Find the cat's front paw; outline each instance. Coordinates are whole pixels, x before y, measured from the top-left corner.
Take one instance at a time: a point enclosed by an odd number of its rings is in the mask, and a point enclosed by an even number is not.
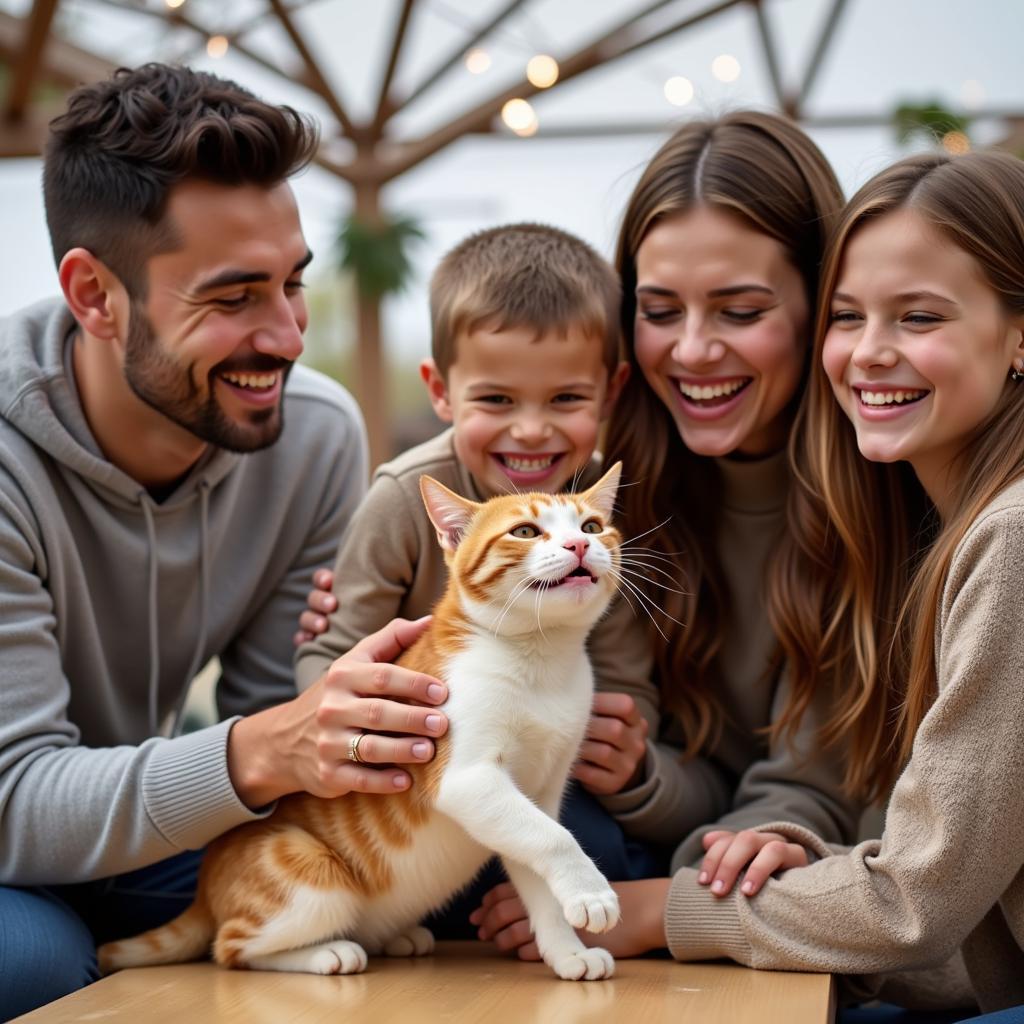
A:
[[[399,957],[422,956],[432,953],[434,949],[434,938],[432,934],[426,927],[416,926],[407,931],[393,937],[384,943],[383,948],[385,955],[392,957]]]
[[[556,958],[551,965],[558,977],[567,980],[597,980],[611,978],[614,974],[615,963],[610,953],[602,948],[587,948]]]
[[[605,886],[602,890],[578,893],[563,901],[563,913],[569,924],[576,928],[581,928],[594,933],[601,933],[614,927],[619,921],[620,913],[617,895],[610,887]]]

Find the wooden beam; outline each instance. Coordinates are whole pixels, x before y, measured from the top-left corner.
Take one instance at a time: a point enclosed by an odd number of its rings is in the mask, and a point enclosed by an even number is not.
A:
[[[13,63],[3,110],[4,120],[17,121],[24,117],[28,106],[33,84],[36,79],[54,15],[60,0],[34,0],[31,10],[23,20],[22,38],[17,58]]]
[[[74,45],[51,33],[48,44],[43,51],[39,74],[47,81],[63,88],[74,88],[83,83],[102,80],[112,73],[116,66],[103,58]],[[23,39],[23,20],[0,11],[0,58],[10,65],[18,60]]]
[[[306,41],[292,19],[282,0],[269,0],[270,7],[291,41],[306,67],[311,88],[321,96],[333,113],[345,134],[352,138],[359,138],[363,133],[354,125],[336,94],[327,81]]]
[[[825,55],[834,37],[839,20],[847,4],[847,0],[833,0],[832,6],[827,15],[796,97],[795,108],[795,113],[799,115],[815,82]]]
[[[379,135],[383,126],[394,111],[395,107],[389,96],[393,79],[407,30],[410,17],[415,0],[403,0],[402,6],[392,40],[387,62],[381,82],[378,99],[373,120],[372,130],[375,135]]]
[[[685,18],[653,34],[635,40],[627,30],[639,19],[665,4],[663,0],[640,14],[631,16],[601,37],[560,62],[559,81],[553,88],[597,66],[602,66],[733,7],[747,0],[721,0],[712,6]],[[525,98],[539,92],[537,88],[524,79],[448,123],[422,139],[403,145],[395,145],[384,169],[382,180],[387,181],[400,175],[466,134],[485,130],[507,101],[514,98]]]
[[[775,45],[765,10],[765,0],[749,0],[754,10],[758,32],[762,47],[763,54],[773,92],[779,109],[789,113],[792,103],[788,100]]]
[[[520,7],[526,0],[510,0],[492,19],[483,25],[467,40],[463,42],[438,64],[432,72],[404,97],[393,105],[392,114],[401,109],[413,99],[417,98],[428,90],[461,60],[466,52],[478,44]]]

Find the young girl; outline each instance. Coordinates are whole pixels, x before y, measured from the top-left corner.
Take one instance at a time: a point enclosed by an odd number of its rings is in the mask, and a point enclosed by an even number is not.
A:
[[[906,762],[892,795],[882,838],[839,853],[796,824],[767,825],[767,829],[815,851],[820,861],[767,884],[757,899],[714,899],[692,869],[680,869],[664,896],[664,935],[650,934],[651,946],[666,944],[679,960],[729,956],[751,966],[867,974],[939,964],[960,946],[978,1003],[986,1012],[1024,1005],[1024,695],[1024,604],[1021,600],[1024,519],[1024,162],[1005,154],[911,157],[877,176],[856,195],[844,214],[822,276],[824,296],[808,404],[796,441],[801,484],[794,504],[808,529],[792,536],[785,562],[808,596],[793,612],[789,657],[803,671],[816,664],[849,688],[831,724],[855,723],[860,734],[889,732],[884,760],[855,762],[854,771],[880,787]],[[1024,1020],[1024,1007],[999,1019]]]

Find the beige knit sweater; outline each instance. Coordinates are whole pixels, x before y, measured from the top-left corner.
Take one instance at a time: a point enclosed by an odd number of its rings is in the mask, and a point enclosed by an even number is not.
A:
[[[820,716],[828,710],[827,694],[817,699],[793,745],[769,743],[760,730],[771,722],[786,697],[784,679],[765,673],[776,647],[762,599],[762,570],[782,526],[788,477],[783,454],[749,464],[722,460],[724,499],[718,540],[733,605],[722,665],[725,687],[720,699],[730,715],[718,739],[704,755],[682,763],[679,758],[681,737],[675,720],[661,721],[648,629],[629,601],[619,600],[590,636],[590,653],[599,690],[632,694],[651,728],[642,784],[602,800],[631,836],[673,847],[686,837],[684,864],[701,857],[700,835],[713,822],[740,829],[783,817],[802,825],[831,841],[852,841],[859,808],[842,794],[837,758],[807,758]],[[426,472],[453,490],[477,501],[488,497],[454,454],[451,429],[378,468],[366,499],[354,515],[340,547],[335,567],[335,592],[340,602],[326,633],[298,650],[296,668],[299,689],[312,685],[334,659],[395,616],[415,618],[428,613],[442,592],[447,576],[442,552],[423,509],[418,477]],[[596,458],[579,486],[588,487],[601,473]]]
[[[726,957],[760,968],[826,971],[857,975],[939,965],[961,946],[977,1001],[985,1012],[1024,1003],[1024,599],[1024,483],[1010,486],[978,517],[955,552],[937,616],[935,649],[939,695],[916,735],[912,757],[895,788],[887,812],[883,837],[846,850],[831,849],[818,837],[792,822],[765,825],[813,848],[823,859],[773,880],[753,899],[734,895],[718,901],[696,882],[696,872],[686,867],[676,872],[666,909],[665,926],[669,948],[680,961]]]

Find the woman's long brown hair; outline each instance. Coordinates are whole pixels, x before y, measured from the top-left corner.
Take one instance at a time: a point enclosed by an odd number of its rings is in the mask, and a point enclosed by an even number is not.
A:
[[[621,322],[632,373],[611,417],[606,448],[608,464],[622,459],[631,484],[620,491],[620,524],[626,537],[637,536],[662,523],[643,542],[676,564],[684,593],[667,592],[652,580],[638,582],[646,597],[668,614],[650,627],[664,705],[679,716],[686,738],[685,755],[692,756],[707,743],[721,723],[722,710],[715,698],[719,677],[718,658],[729,603],[715,544],[720,504],[718,474],[713,459],[695,455],[685,447],[670,414],[644,380],[634,353],[636,253],[654,225],[702,206],[724,210],[745,220],[752,228],[778,240],[801,275],[811,310],[816,306],[818,274],[826,238],[842,204],[842,192],[827,161],[809,138],[791,122],[773,114],[737,111],[716,120],[686,123],[664,144],[645,169],[627,205],[617,248],[617,264],[623,287]]]
[[[794,729],[815,690],[829,680],[835,687],[837,703],[819,738],[827,744],[842,740],[848,752],[846,782],[850,791],[869,798],[884,795],[909,757],[914,735],[936,694],[935,628],[942,592],[955,550],[972,523],[999,492],[1024,473],[1024,385],[1008,381],[996,410],[965,443],[951,467],[958,486],[953,507],[941,523],[908,464],[869,463],[858,451],[854,428],[838,406],[821,365],[821,351],[830,320],[829,298],[837,284],[846,243],[863,224],[903,207],[914,211],[951,243],[969,254],[1010,315],[1024,316],[1024,162],[1004,154],[987,153],[961,156],[925,155],[902,160],[867,183],[845,208],[824,264],[807,399],[798,416],[790,447],[796,478],[790,497],[790,527],[770,580],[770,603],[774,626],[790,665],[794,687],[792,703],[775,727],[780,730]]]

